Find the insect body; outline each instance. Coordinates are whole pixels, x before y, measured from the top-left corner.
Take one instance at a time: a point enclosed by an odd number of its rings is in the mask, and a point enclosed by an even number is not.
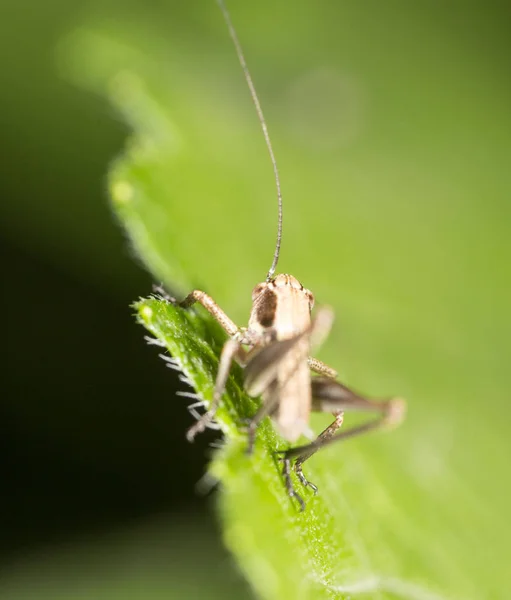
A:
[[[334,421],[311,443],[282,452],[284,465],[283,472],[288,493],[296,498],[303,510],[305,504],[293,487],[290,471],[293,467],[301,483],[317,492],[316,486],[307,480],[302,471],[302,464],[319,449],[336,441],[384,426],[397,425],[404,417],[405,405],[402,399],[371,400],[357,394],[337,380],[337,371],[311,356],[311,349],[319,345],[329,332],[333,318],[332,309],[322,307],[311,317],[314,300],[313,294],[302,286],[294,276],[285,274],[274,275],[279,257],[282,231],[282,199],[278,172],[265,120],[241,48],[227,11],[221,0],[217,0],[229,29],[257,111],[274,170],[276,180],[279,212],[277,242],[272,264],[265,281],[255,287],[252,294],[252,308],[247,328],[239,328],[209,295],[199,290],[192,291],[179,305],[188,307],[197,302],[203,305],[225,330],[229,337],[222,350],[211,404],[208,411],[189,429],[187,436],[190,441],[212,421],[219,406],[233,360],[244,367],[244,383],[247,393],[253,397],[262,396],[262,404],[248,425],[248,452],[252,451],[258,424],[267,416],[271,417],[279,433],[290,443],[294,443],[303,435],[311,435],[308,424],[311,410],[333,413]],[[343,421],[344,410],[366,411],[376,415],[373,419],[336,434]]]
[[[187,436],[190,441],[212,421],[220,402],[233,359],[244,367],[245,388],[250,397],[262,396],[263,403],[248,425],[248,453],[252,451],[257,427],[264,417],[271,416],[278,431],[288,442],[296,442],[300,436],[309,434],[308,422],[311,410],[334,413],[335,419],[311,444],[283,451],[284,475],[288,493],[296,498],[303,509],[305,505],[293,486],[290,474],[292,458],[296,458],[293,467],[302,484],[316,491],[317,487],[306,479],[302,471],[302,464],[322,447],[336,441],[387,425],[398,425],[404,414],[404,402],[397,398],[377,402],[360,396],[335,379],[337,371],[310,355],[311,346],[315,346],[327,335],[334,317],[330,308],[322,307],[312,320],[311,312],[314,302],[313,294],[306,289],[292,275],[280,274],[255,286],[252,296],[253,303],[248,328],[238,328],[209,295],[197,290],[193,291],[180,304],[185,308],[196,302],[200,302],[223,327],[230,337],[223,348],[210,409],[189,429]],[[335,435],[342,423],[344,410],[355,410],[376,413],[376,418]],[[319,375],[312,376],[311,371]]]

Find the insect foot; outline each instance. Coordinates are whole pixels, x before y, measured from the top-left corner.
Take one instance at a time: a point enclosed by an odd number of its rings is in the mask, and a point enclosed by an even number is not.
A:
[[[178,303],[176,299],[168,294],[168,293],[165,289],[162,283],[158,284],[153,284],[152,288],[154,293],[158,295],[165,300],[171,304],[175,305]]]
[[[215,412],[208,411],[201,416],[198,421],[187,430],[186,434],[186,438],[189,442],[193,442],[196,435],[203,432],[207,427],[211,426],[214,416]]]
[[[307,479],[303,473],[302,466],[297,462],[294,467],[295,472],[300,481],[304,487],[309,487],[313,490],[314,494],[315,495],[316,495],[318,491],[318,487]]]
[[[298,502],[300,506],[300,512],[304,512],[306,505],[302,497],[298,494],[294,488],[291,477],[291,459],[287,458],[284,451],[283,465],[283,469],[282,474],[284,478],[286,489],[288,494],[291,498],[295,498]]]
[[[247,435],[247,446],[245,452],[246,456],[251,457],[254,451],[258,422],[253,418],[244,418],[240,419],[239,424],[239,431]]]
[[[397,427],[403,422],[406,415],[407,404],[405,399],[400,397],[395,397],[387,401],[387,405],[385,415],[383,419],[383,424],[385,428],[390,429]]]

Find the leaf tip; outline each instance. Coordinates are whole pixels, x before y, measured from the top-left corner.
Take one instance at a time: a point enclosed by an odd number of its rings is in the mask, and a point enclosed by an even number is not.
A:
[[[129,203],[133,199],[134,195],[134,188],[130,183],[125,180],[119,180],[113,182],[111,186],[111,194],[113,202],[117,204],[122,205]]]
[[[146,322],[151,320],[153,316],[153,312],[152,308],[147,305],[142,305],[139,309],[139,313],[140,315]]]

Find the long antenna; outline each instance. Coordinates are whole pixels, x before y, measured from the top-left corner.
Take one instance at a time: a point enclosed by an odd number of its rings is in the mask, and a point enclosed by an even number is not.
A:
[[[276,183],[278,203],[278,227],[276,245],[274,254],[272,264],[266,278],[268,282],[274,275],[277,265],[279,257],[282,235],[282,198],[279,174],[276,161],[267,126],[257,94],[239,41],[228,11],[223,0],[216,0],[222,13],[235,47],[237,55],[245,77],[261,126],[272,164]]]

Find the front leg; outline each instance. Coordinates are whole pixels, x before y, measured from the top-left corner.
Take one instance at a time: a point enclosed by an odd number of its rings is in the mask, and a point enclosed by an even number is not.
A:
[[[155,286],[154,290],[170,303],[179,305],[183,308],[188,308],[196,302],[200,303],[224,329],[230,338],[223,346],[219,362],[219,366],[214,388],[212,400],[206,413],[202,415],[194,425],[188,429],[186,436],[189,441],[193,441],[197,434],[204,431],[214,418],[222,397],[233,360],[243,365],[246,361],[247,353],[241,345],[249,341],[245,339],[244,330],[240,329],[236,325],[209,295],[199,290],[193,290],[183,301],[178,302],[167,294],[162,286]]]
[[[199,290],[193,290],[184,300],[179,303],[180,307],[187,308],[198,302],[208,311],[223,328],[230,337],[234,337],[239,331],[238,327],[208,294]]]
[[[204,431],[208,425],[213,419],[220,404],[221,398],[224,391],[227,379],[234,359],[238,360],[242,364],[246,358],[246,352],[241,345],[241,343],[238,339],[234,338],[228,340],[223,346],[220,358],[217,376],[213,393],[213,397],[209,408],[193,426],[189,428],[186,435],[187,438],[191,443],[197,434]]]
[[[177,305],[183,308],[188,308],[198,301],[217,321],[223,328],[230,337],[234,337],[240,330],[236,325],[210,296],[201,290],[194,290],[187,295],[184,300],[179,302],[168,294],[161,284],[157,286],[153,286],[153,290],[160,295],[171,304]]]

